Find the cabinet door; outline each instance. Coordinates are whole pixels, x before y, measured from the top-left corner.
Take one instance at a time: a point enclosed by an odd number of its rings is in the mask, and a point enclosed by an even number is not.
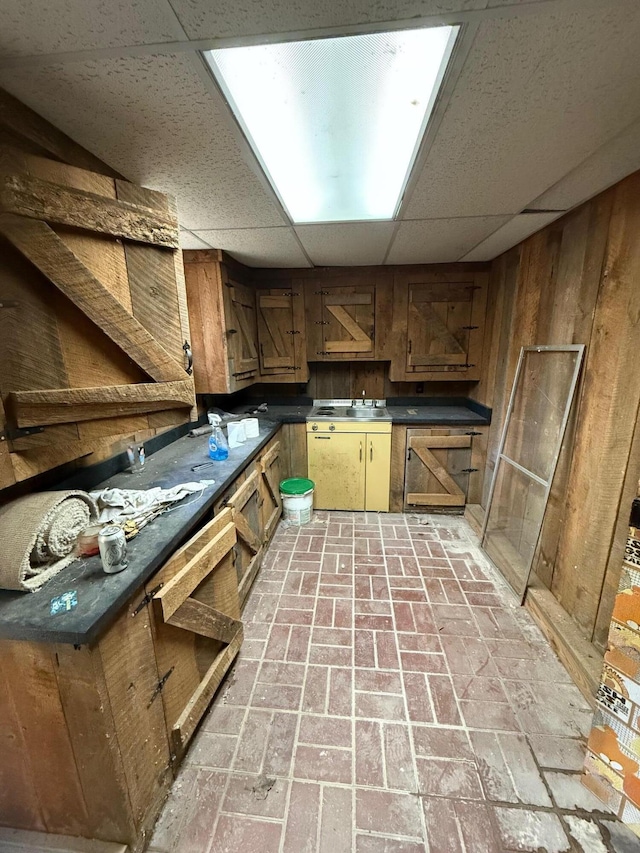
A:
[[[374,356],[375,301],[375,286],[371,284],[346,284],[337,286],[328,286],[311,294],[307,306],[307,312],[309,332],[309,359],[314,361],[337,360],[370,359]]]
[[[474,291],[473,284],[462,283],[452,284],[427,284],[415,283],[409,285],[407,326],[408,330],[407,370],[421,371],[457,367],[466,367],[468,360],[469,333],[472,325],[472,306]]]
[[[366,435],[362,433],[322,434],[308,433],[308,460],[309,478],[315,483],[314,504],[315,509],[360,510],[365,509],[365,453]]]
[[[306,347],[304,337],[304,305],[302,291],[295,291],[291,288],[277,288],[266,290],[257,290],[256,299],[261,380],[268,382],[299,382],[308,380],[308,368],[306,360]]]
[[[0,263],[0,291],[2,303],[2,347],[0,353],[0,386],[3,400],[0,423],[5,445],[0,456],[0,483],[5,486],[94,451],[105,438],[143,433],[149,438],[158,427],[187,422],[195,400],[193,380],[186,372],[183,345],[191,339],[184,304],[184,279],[174,204],[171,197],[122,181],[12,149],[4,152]]]
[[[462,379],[479,379],[481,372],[486,303],[486,273],[476,272],[470,274],[468,279],[453,280],[452,274],[433,274],[420,278],[403,274],[396,275],[394,286],[393,324],[390,348],[392,362],[389,375],[391,381],[414,381],[418,378],[431,380]]]
[[[365,508],[369,511],[389,512],[390,483],[391,434],[367,434],[366,439],[366,497]]]
[[[243,606],[260,567],[263,554],[263,545],[260,482],[260,473],[255,467],[236,492],[227,499],[227,506],[231,509],[233,521],[236,527],[237,541],[234,550],[234,560],[238,583],[238,590],[241,606]]]
[[[262,540],[265,545],[270,541],[282,511],[282,503],[279,486],[282,478],[281,463],[281,443],[279,439],[269,444],[258,462],[258,469],[260,473],[260,480]]]
[[[176,552],[147,584],[147,594],[153,598],[153,625],[155,654],[160,678],[157,689],[161,696],[174,759],[180,758],[223,677],[240,649],[243,636],[236,571],[233,564],[233,550],[236,543],[236,532],[230,509],[226,509],[200,530],[189,542]]]
[[[229,353],[231,364],[232,387],[242,383],[255,381],[259,366],[258,357],[258,341],[255,304],[255,292],[249,288],[233,281],[229,281],[229,310],[227,320],[227,334],[229,338]]]
[[[412,429],[407,431],[407,453],[405,477],[405,508],[464,507],[466,500],[471,453],[471,437],[462,430],[438,430]]]

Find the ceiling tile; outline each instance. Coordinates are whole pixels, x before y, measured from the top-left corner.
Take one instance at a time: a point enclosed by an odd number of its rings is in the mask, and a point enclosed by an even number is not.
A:
[[[4,2],[0,14],[0,55],[26,55],[158,43],[184,39],[184,33],[167,0],[80,0],[57,0],[47,3],[37,0],[20,0],[20,2]]]
[[[269,267],[307,267],[311,266],[300,247],[292,229],[287,227],[277,227],[275,228],[228,230],[211,230],[199,231],[196,235],[215,248],[225,250],[237,260],[250,266]]]
[[[372,222],[368,223],[320,224],[296,226],[296,231],[307,253],[314,264],[320,266],[343,265],[375,265],[382,264],[394,229],[394,222]]]
[[[614,139],[607,143],[600,149],[528,206],[532,208],[555,209],[568,209],[603,190],[640,168],[640,120]]]
[[[181,23],[190,38],[226,38],[257,35],[279,34],[392,21],[417,19],[445,13],[483,9],[487,4],[487,0],[378,0],[374,3],[369,0],[351,0],[347,3],[338,3],[333,0],[274,0],[268,4],[260,0],[245,0],[241,3],[231,0],[219,0],[215,4],[208,0],[172,0],[172,4]]]
[[[503,225],[510,217],[477,217],[473,218],[441,219],[401,222],[387,259],[386,264],[407,264],[455,262],[492,232]]]
[[[475,261],[486,261],[491,260],[514,246],[564,214],[560,213],[534,213],[516,216],[465,255],[461,260],[466,262]]]
[[[183,55],[154,56],[148,55],[16,69],[0,68],[0,84],[82,145],[133,181],[177,196],[180,224],[189,229],[280,225],[284,221],[278,207],[244,159],[236,139],[233,120],[221,97],[209,91],[198,73],[198,57]]]
[[[637,64],[637,48],[640,37],[640,4],[635,0],[619,0],[615,16],[607,4],[580,9],[580,4],[540,4],[540,9],[523,16],[482,22],[414,189],[402,213],[407,219],[517,213],[640,114],[640,76]]]
[[[180,248],[184,250],[188,250],[207,249],[211,248],[208,243],[205,242],[190,231],[182,229],[180,229],[179,239],[180,241]]]

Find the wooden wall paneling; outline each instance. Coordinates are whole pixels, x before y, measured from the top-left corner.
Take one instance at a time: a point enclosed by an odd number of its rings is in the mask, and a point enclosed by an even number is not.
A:
[[[632,442],[640,393],[640,374],[636,365],[640,342],[640,313],[636,285],[640,276],[640,173],[635,173],[615,187],[605,263],[597,303],[583,386],[583,394],[570,478],[567,515],[559,546],[557,563],[552,590],[588,637],[593,633],[609,553],[619,513],[629,511],[620,505]]]
[[[404,507],[405,466],[406,462],[407,440],[407,427],[402,425],[392,424],[391,447],[390,492],[390,497],[389,512],[402,512]]]
[[[296,477],[307,477],[307,460],[306,427],[305,423],[297,424],[283,424],[278,435],[281,445],[280,457],[281,467],[281,479]]]
[[[141,833],[150,829],[171,784],[170,753],[160,692],[158,688],[159,676],[154,650],[149,604],[134,616],[135,602],[127,606],[100,641],[97,646],[116,731],[119,749],[137,831]]]
[[[126,778],[110,701],[99,656],[87,646],[79,648],[69,645],[56,645],[54,654],[56,679],[81,787],[93,838],[121,842],[135,846],[138,835],[131,810]]]
[[[545,327],[545,337],[538,338],[546,343],[588,343],[591,337],[593,320],[602,270],[611,211],[612,194],[606,192],[563,219],[557,226],[563,229],[552,298],[552,309],[546,313],[549,319]],[[564,522],[567,505],[566,497],[576,426],[579,421],[584,369],[571,412],[549,498],[539,542],[532,568],[542,582],[551,589],[559,541]]]
[[[492,399],[484,394],[484,401],[492,406],[492,419],[488,434],[486,466],[483,488],[482,506],[486,508],[488,497],[511,388],[509,383],[509,351],[512,347],[513,331],[513,315],[518,292],[518,274],[521,252],[520,247],[516,247],[505,254],[497,262],[502,269],[497,280],[497,285],[502,290],[503,298],[500,306],[501,310],[497,310],[494,318],[497,339]],[[488,383],[492,375],[488,374]],[[513,382],[513,374],[510,381]]]
[[[74,835],[80,835],[89,818],[63,708],[58,693],[52,650],[46,645],[22,641],[18,642],[2,641],[0,659],[12,704],[19,722],[27,762],[33,770],[31,777],[46,832]],[[56,731],[56,738],[50,735]]]
[[[591,639],[595,647],[604,653],[606,648],[614,602],[619,586],[623,558],[629,531],[628,518],[633,500],[638,493],[640,470],[640,409],[639,407],[620,503],[620,508],[616,522],[607,562],[593,634]]]
[[[394,355],[394,344],[392,334],[392,322],[394,302],[393,276],[387,273],[380,273],[375,278],[375,355],[376,359],[389,362]],[[388,370],[388,363],[385,368]]]
[[[10,662],[10,657],[6,650],[6,644],[0,643],[0,746],[2,757],[0,764],[0,824],[12,827],[46,831],[46,822],[40,803],[33,764],[24,758],[27,752],[26,738],[28,733],[22,727],[18,711],[13,699],[10,683],[3,671]]]
[[[350,365],[350,392],[348,396],[353,399],[362,397],[362,391],[366,391],[365,398],[382,399],[385,397],[385,375],[388,368],[388,364],[379,362],[355,362]]]

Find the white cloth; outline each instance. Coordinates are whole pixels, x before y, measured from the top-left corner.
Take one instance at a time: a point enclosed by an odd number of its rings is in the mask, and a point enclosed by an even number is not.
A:
[[[182,500],[187,496],[202,491],[215,481],[209,480],[201,480],[180,484],[170,489],[165,489],[158,487],[145,490],[138,490],[111,488],[89,493],[98,506],[98,522],[124,522],[128,520],[139,521],[147,519],[150,514],[156,514],[166,509],[172,504]]]

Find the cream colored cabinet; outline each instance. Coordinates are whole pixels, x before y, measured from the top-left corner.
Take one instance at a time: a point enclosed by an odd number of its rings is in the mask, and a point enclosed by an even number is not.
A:
[[[330,431],[329,424],[323,425],[315,432],[310,423],[307,428],[308,476],[315,483],[314,504],[315,509],[389,511],[389,499],[391,437],[390,424],[367,424],[365,433],[362,424],[342,423],[339,431]]]
[[[390,483],[391,439],[391,433],[384,434],[366,434],[366,485],[365,506],[366,510],[389,512]]]

